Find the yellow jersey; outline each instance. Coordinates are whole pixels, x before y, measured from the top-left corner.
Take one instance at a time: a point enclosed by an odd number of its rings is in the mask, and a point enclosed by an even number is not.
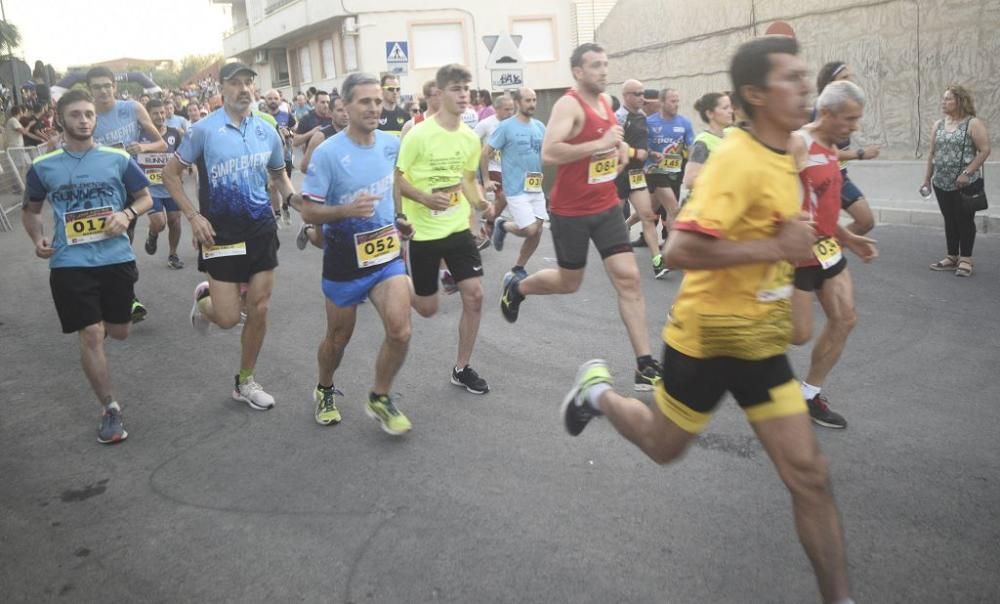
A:
[[[664,342],[679,352],[695,358],[731,357],[746,360],[758,360],[785,353],[791,337],[791,301],[794,271],[793,264],[784,261],[776,263],[753,263],[708,270],[687,270],[663,331]],[[762,240],[776,236],[780,222],[797,217],[800,211],[800,182],[793,156],[766,147],[743,129],[733,129],[725,138],[699,176],[698,185],[672,227],[732,241]]]

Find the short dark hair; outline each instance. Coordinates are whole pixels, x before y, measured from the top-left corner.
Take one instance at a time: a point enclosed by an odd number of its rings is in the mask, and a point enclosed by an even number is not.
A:
[[[321,95],[331,96],[332,95],[328,92],[324,90],[317,90],[313,93],[313,97],[315,98]]]
[[[799,45],[795,39],[787,36],[777,35],[768,35],[748,41],[741,45],[731,61],[730,73],[735,97],[743,111],[749,118],[753,118],[754,107],[742,96],[742,87],[747,86],[752,86],[760,88],[766,87],[768,77],[772,69],[771,54],[783,54],[798,55]]]
[[[583,63],[583,55],[589,52],[605,53],[605,49],[597,43],[584,43],[576,48],[572,53],[570,59],[570,64],[571,68],[578,67],[582,67]]]
[[[698,112],[703,122],[707,124],[709,123],[708,113],[715,109],[720,99],[726,95],[722,93],[715,92],[711,92],[705,94],[695,102],[694,107],[695,111]]]
[[[347,76],[341,87],[345,102],[352,102],[354,89],[358,86],[378,84],[379,81],[373,75],[361,72],[355,72]],[[335,100],[331,98],[331,105]]]
[[[71,104],[82,101],[88,102],[92,104],[94,103],[92,95],[86,89],[75,88],[68,91],[61,96],[57,104],[57,115],[61,121],[65,109]]]
[[[113,83],[116,81],[115,75],[107,66],[94,66],[86,74],[85,79],[89,88],[92,79],[103,77],[107,77],[111,79]]]
[[[394,79],[398,81],[398,76],[390,73],[387,73],[382,75],[379,81],[379,85],[383,87],[385,86],[386,81],[390,79]]]
[[[479,95],[480,103],[485,106],[489,106],[493,105],[493,100],[492,95],[490,91],[486,89],[479,90]]]
[[[422,93],[425,98],[431,96],[433,88],[437,87],[436,80],[428,80],[423,84],[422,89]]]
[[[148,101],[145,106],[147,112],[151,111],[154,109],[161,108],[165,106],[165,102],[155,98]]]
[[[19,105],[14,105],[10,107],[9,112],[10,116],[15,116],[19,115],[22,111],[22,107]]]
[[[472,81],[472,76],[470,71],[465,67],[461,65],[452,63],[444,66],[439,69],[436,74],[435,81],[438,88],[443,90],[451,83],[467,83]]]

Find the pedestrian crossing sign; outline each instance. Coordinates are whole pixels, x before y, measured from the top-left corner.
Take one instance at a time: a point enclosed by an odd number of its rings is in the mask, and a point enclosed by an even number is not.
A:
[[[404,41],[386,41],[386,59],[389,72],[396,75],[406,75],[408,70],[408,42]]]

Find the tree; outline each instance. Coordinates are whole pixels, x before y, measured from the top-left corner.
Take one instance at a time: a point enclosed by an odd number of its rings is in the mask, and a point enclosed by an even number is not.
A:
[[[0,48],[5,48],[8,52],[12,52],[14,48],[20,47],[21,42],[21,35],[17,27],[13,24],[7,21],[0,21]]]
[[[187,55],[181,61],[181,67],[177,74],[179,82],[183,82],[200,71],[211,65],[224,59],[223,54],[217,53],[216,54],[198,55]]]

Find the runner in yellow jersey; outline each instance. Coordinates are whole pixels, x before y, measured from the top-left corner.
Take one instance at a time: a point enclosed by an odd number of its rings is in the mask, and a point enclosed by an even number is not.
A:
[[[811,258],[815,235],[810,225],[800,219],[800,190],[794,158],[786,151],[791,133],[806,122],[810,84],[795,39],[771,35],[743,44],[733,59],[730,71],[736,96],[749,119],[749,127],[731,132],[706,166],[690,201],[680,212],[664,253],[667,264],[687,270],[664,330],[663,370],[654,408],[613,392],[611,375],[604,361],[594,359],[582,365],[561,409],[568,433],[578,435],[595,415],[607,415],[616,429],[657,463],[665,464],[678,459],[711,420],[711,413],[728,391],[743,409],[792,496],[797,530],[814,570],[824,602],[842,604],[850,602],[844,541],[825,461],[819,449],[804,400],[785,353],[792,335],[791,306],[793,263]]]

